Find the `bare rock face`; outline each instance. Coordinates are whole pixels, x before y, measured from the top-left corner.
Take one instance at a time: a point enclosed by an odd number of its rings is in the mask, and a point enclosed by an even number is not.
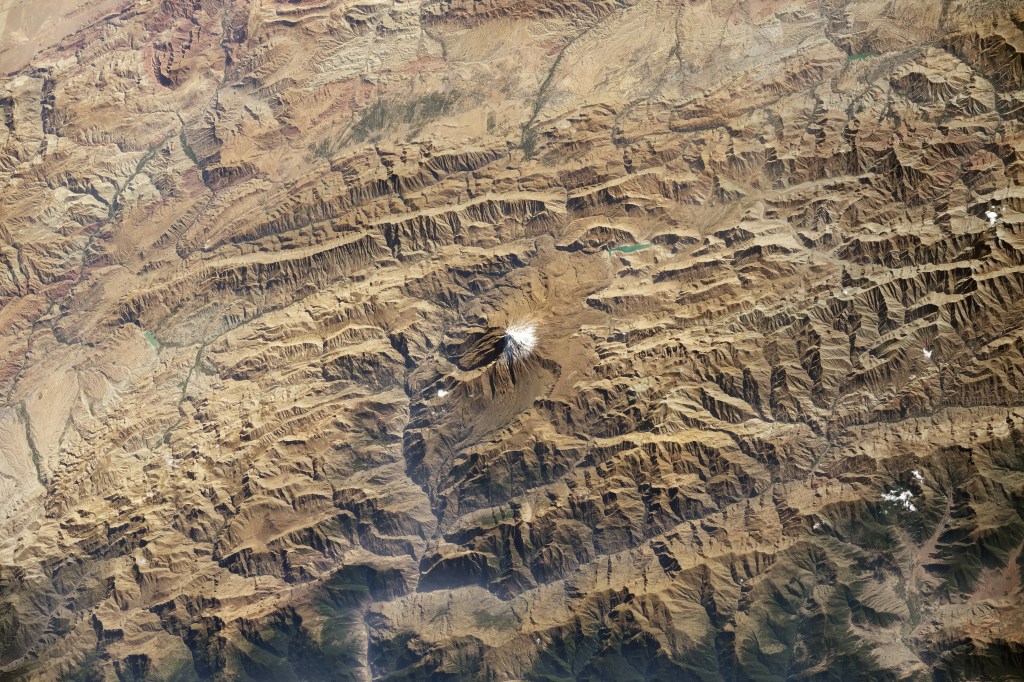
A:
[[[0,0],[0,672],[2,680],[554,680],[1013,679],[1024,667],[1024,16],[1017,2],[901,0],[602,1],[92,0],[81,3]]]

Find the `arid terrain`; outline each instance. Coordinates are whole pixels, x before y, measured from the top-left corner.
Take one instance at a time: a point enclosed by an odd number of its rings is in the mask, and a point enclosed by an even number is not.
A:
[[[0,0],[0,681],[592,680],[1018,680],[1024,666],[1024,3],[1005,0]],[[512,362],[507,327],[536,334]]]

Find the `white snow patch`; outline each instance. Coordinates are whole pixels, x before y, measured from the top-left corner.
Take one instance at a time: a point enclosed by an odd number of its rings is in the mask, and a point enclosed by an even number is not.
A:
[[[911,475],[916,479],[919,481],[923,481],[924,479],[923,475],[917,470],[915,469],[916,470],[912,470]]]
[[[923,349],[923,356],[927,359],[931,359],[933,352],[932,350],[928,349]]]
[[[528,323],[512,323],[505,329],[505,346],[504,351],[508,360],[517,361],[525,359],[535,348],[537,344],[537,333],[535,325]]]
[[[913,494],[908,490],[887,492],[882,495],[882,499],[890,502],[902,504],[908,511],[915,511],[917,510],[916,506],[912,503]]]
[[[996,211],[992,210],[988,210],[985,214],[989,221],[990,225],[994,225],[996,221],[999,217],[999,215]]]
[[[442,398],[446,397],[449,395],[449,391],[448,391],[444,389],[438,389],[437,392],[437,397]]]

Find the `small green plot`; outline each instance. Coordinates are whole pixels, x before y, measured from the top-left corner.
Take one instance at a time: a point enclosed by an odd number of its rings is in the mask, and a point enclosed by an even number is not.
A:
[[[624,253],[631,253],[645,249],[652,245],[648,242],[615,247],[612,249],[612,251]]]
[[[849,62],[861,60],[879,56],[878,54],[867,52],[862,52],[850,55],[847,60]]]
[[[145,331],[144,336],[147,340],[155,349],[159,349],[159,343],[153,334],[149,331]]]

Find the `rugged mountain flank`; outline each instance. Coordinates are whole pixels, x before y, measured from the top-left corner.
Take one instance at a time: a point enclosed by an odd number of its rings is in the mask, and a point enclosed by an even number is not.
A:
[[[1024,670],[1024,13],[1018,3],[971,0],[512,1],[243,0],[53,3],[0,1],[0,318],[0,678],[7,680],[569,680],[995,679]],[[509,324],[532,324],[538,343],[515,363],[503,349]]]

